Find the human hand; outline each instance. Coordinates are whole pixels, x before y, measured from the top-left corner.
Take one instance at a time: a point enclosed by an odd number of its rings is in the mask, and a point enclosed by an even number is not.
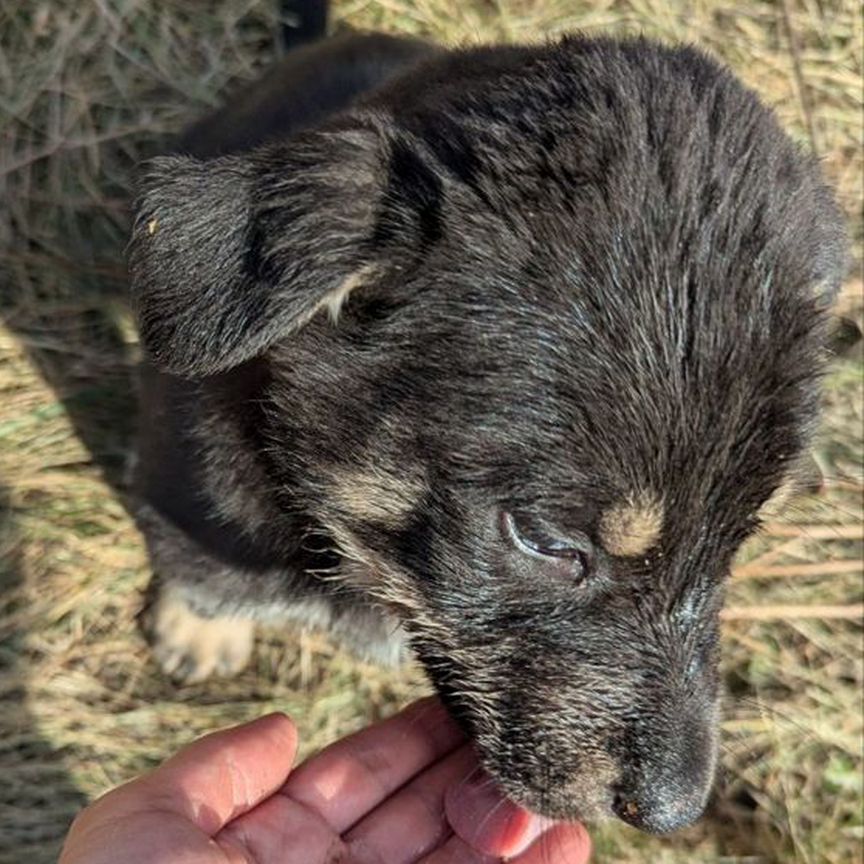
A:
[[[205,737],[189,745],[153,771],[108,793],[78,815],[68,835],[58,864],[322,864],[485,864],[505,858],[514,864],[585,864],[591,846],[583,826],[550,823],[505,800],[480,770],[472,750],[437,700],[426,698],[395,716],[337,742],[292,771],[297,744],[297,728],[284,714],[274,714]]]

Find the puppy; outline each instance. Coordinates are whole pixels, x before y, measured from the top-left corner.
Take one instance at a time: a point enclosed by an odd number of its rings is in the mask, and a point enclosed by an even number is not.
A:
[[[700,51],[636,40],[566,38],[553,44],[446,51],[416,41],[355,34],[302,47],[223,110],[191,128],[174,152],[145,166],[130,253],[133,297],[148,361],[141,373],[142,430],[135,482],[155,576],[149,627],[163,668],[187,680],[236,672],[249,658],[254,620],[287,619],[323,628],[364,657],[395,663],[410,649],[476,745],[486,767],[512,798],[552,818],[595,819],[612,813],[647,832],[668,832],[697,819],[710,792],[717,750],[718,616],[730,562],[771,498],[795,473],[816,422],[828,307],[843,275],[846,243],[839,213],[813,159],[798,150],[753,93]]]

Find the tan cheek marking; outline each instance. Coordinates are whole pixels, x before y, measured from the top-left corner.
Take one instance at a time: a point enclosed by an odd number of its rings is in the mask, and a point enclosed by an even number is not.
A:
[[[654,497],[646,493],[638,493],[613,506],[603,514],[600,524],[600,538],[605,548],[611,555],[625,557],[641,555],[658,542],[662,531],[664,512],[662,503]]]
[[[348,473],[335,479],[333,490],[334,498],[343,510],[356,519],[378,522],[392,528],[400,528],[407,517],[412,512],[427,490],[425,483],[417,479],[409,477],[399,477],[394,474],[367,470]]]

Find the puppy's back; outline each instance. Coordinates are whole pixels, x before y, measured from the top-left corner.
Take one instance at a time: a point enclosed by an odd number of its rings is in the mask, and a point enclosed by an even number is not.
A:
[[[436,53],[438,49],[418,40],[378,34],[360,34],[350,33],[294,49],[278,64],[253,83],[243,88],[221,109],[204,117],[188,129],[177,144],[177,151],[204,158],[239,152],[267,142],[284,138],[311,126],[347,107],[360,96],[378,87],[404,72],[417,62]]]

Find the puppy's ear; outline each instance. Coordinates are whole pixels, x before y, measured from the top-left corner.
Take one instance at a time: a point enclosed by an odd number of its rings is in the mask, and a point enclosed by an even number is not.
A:
[[[129,257],[133,293],[143,345],[157,366],[182,375],[214,374],[255,356],[278,338],[303,325],[324,305],[337,306],[374,255],[373,237],[379,216],[381,189],[387,182],[387,160],[378,131],[360,129],[308,133],[285,145],[267,147],[242,155],[203,161],[183,156],[161,157],[148,162],[142,181]]]

